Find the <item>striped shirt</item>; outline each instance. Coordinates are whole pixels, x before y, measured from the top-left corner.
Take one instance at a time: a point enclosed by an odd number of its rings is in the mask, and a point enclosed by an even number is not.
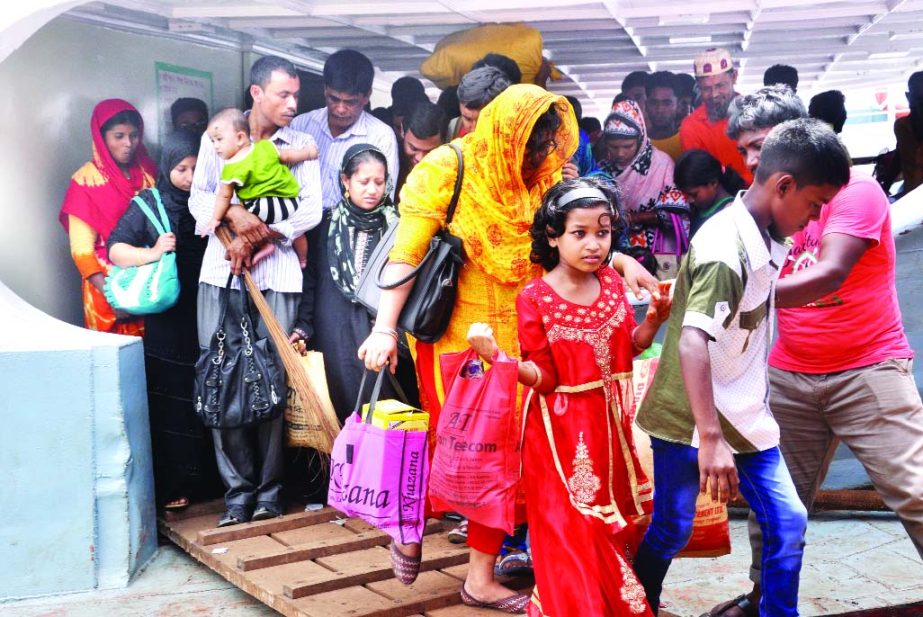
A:
[[[320,150],[321,177],[323,197],[323,207],[326,211],[336,206],[342,198],[342,190],[340,175],[343,157],[349,147],[356,144],[369,143],[377,147],[384,153],[387,160],[389,178],[398,178],[399,165],[397,140],[393,129],[364,110],[357,120],[348,130],[336,137],[331,134],[328,122],[328,111],[326,107],[296,116],[290,125],[292,129],[307,133],[313,137]],[[392,186],[392,199],[395,194]]]
[[[260,289],[289,293],[301,293],[303,284],[303,276],[297,256],[291,246],[291,241],[317,225],[321,219],[320,167],[317,159],[300,163],[290,168],[300,187],[298,209],[287,219],[268,226],[285,238],[277,241],[277,249],[251,269],[251,274]],[[197,223],[196,232],[201,233],[213,216],[221,173],[225,162],[218,156],[207,133],[202,136],[189,202],[189,209]],[[226,252],[217,236],[211,233],[203,260],[199,281],[224,288],[230,271],[230,262],[225,259]],[[291,147],[306,147],[313,144],[312,136],[293,130],[289,127],[280,127],[270,140],[280,149]],[[236,279],[233,283],[235,289],[240,288]]]
[[[639,428],[663,440],[699,447],[699,437],[681,373],[678,346],[683,327],[697,328],[709,335],[708,352],[711,367],[713,396],[723,435],[735,453],[762,451],[779,445],[779,428],[768,407],[767,360],[773,309],[772,292],[788,248],[772,240],[768,249],[755,221],[739,197],[734,203],[708,220],[693,238],[676,280],[672,309],[659,365],[648,394],[642,403],[636,421]]]

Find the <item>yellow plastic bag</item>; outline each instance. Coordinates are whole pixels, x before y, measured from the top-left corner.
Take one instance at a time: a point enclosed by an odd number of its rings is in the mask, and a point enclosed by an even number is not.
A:
[[[539,31],[524,24],[489,24],[453,33],[441,39],[430,56],[421,64],[420,71],[423,76],[431,80],[441,89],[457,85],[464,74],[470,71],[473,64],[489,53],[496,53],[504,55],[516,61],[522,73],[522,83],[533,83],[542,66],[543,39]],[[553,69],[551,79],[560,79],[560,73]]]
[[[401,430],[414,432],[421,431],[427,431],[429,427],[429,414],[400,401],[395,399],[385,399],[377,402],[373,414],[371,423],[380,428],[391,430]],[[363,420],[367,419],[369,403],[365,403],[361,409]]]
[[[320,425],[310,422],[308,418],[319,417],[317,413],[313,414],[309,413],[295,390],[287,380],[288,389],[287,400],[287,406],[284,414],[286,434],[286,442],[289,447],[305,447],[316,448],[325,442],[319,438],[323,430]],[[329,395],[326,378],[323,353],[315,351],[309,351],[299,356],[299,360],[318,399],[323,407],[322,413],[336,415]]]

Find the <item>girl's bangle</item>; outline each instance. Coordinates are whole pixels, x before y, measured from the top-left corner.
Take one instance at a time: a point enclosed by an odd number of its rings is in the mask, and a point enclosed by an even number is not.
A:
[[[398,333],[395,329],[383,327],[374,327],[371,331],[372,333],[383,334],[390,336],[397,342],[399,339]]]
[[[533,384],[531,384],[530,388],[536,388],[540,386],[542,382],[542,377],[541,372],[537,365],[533,361],[529,361],[524,363],[531,368],[534,374],[534,380]]]

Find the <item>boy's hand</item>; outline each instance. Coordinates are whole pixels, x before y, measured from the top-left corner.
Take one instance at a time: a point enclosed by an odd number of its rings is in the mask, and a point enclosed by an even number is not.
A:
[[[708,439],[702,439],[699,444],[698,455],[698,460],[700,475],[700,493],[705,494],[710,486],[712,500],[725,503],[736,498],[738,494],[739,480],[733,455],[728,445],[722,437]]]
[[[659,290],[658,279],[655,277],[635,259],[629,256],[618,254],[619,263],[621,267],[621,274],[629,288],[633,292],[637,298],[643,298],[643,290],[647,291],[652,297],[658,297],[660,294]],[[613,258],[613,263],[616,259],[617,258]]]
[[[672,306],[672,300],[668,294],[662,294],[658,296],[652,296],[646,315],[646,320],[650,322],[658,327],[668,320]]]
[[[315,160],[319,158],[319,150],[316,145],[312,145],[304,148],[305,160]]]
[[[176,245],[176,236],[172,231],[159,236],[153,248],[154,251],[158,258],[168,252],[175,251]]]
[[[491,328],[485,323],[476,322],[471,324],[466,337],[469,344],[478,355],[487,362],[491,362],[495,355],[499,350]]]

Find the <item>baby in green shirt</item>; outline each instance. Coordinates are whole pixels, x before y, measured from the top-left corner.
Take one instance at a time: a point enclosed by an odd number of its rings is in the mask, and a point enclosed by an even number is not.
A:
[[[299,184],[288,167],[304,161],[317,159],[319,154],[316,146],[280,149],[270,140],[262,140],[252,143],[250,137],[249,121],[239,109],[229,108],[217,113],[210,121],[207,132],[219,157],[226,161],[221,173],[221,180],[216,198],[215,209],[206,233],[212,233],[219,227],[231,204],[231,199],[235,191],[243,206],[267,224],[271,224],[287,219],[298,207]],[[292,244],[302,268],[306,267],[307,255],[307,239],[303,235],[293,239]],[[275,250],[275,245],[270,242],[258,248],[252,259],[254,265]]]

